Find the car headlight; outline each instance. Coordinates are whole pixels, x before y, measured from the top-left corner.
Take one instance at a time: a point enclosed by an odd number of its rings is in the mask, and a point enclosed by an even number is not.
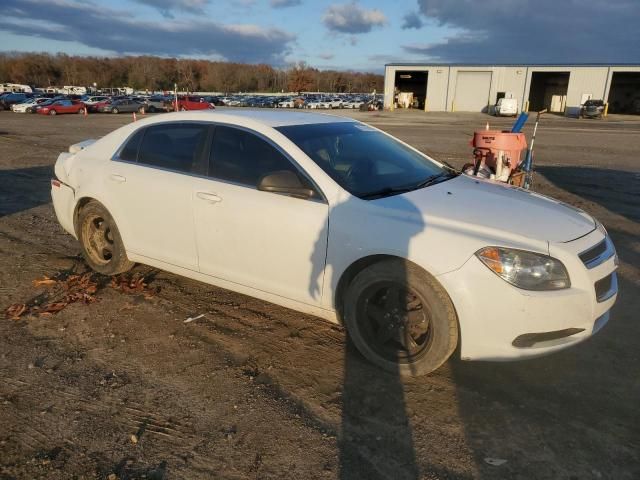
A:
[[[476,252],[476,256],[491,270],[504,280],[521,289],[542,291],[547,290],[556,290],[569,288],[571,284],[568,273],[562,262],[549,256],[527,251],[498,247],[487,247]]]

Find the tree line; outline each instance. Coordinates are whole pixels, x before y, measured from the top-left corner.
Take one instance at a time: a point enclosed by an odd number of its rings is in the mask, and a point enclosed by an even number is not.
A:
[[[383,89],[383,76],[370,73],[316,69],[302,62],[283,68],[276,68],[266,64],[254,64],[188,59],[165,58],[150,56],[104,57],[88,56],[73,56],[62,54],[6,52],[0,54],[0,83],[17,83],[40,87],[71,85],[76,86],[91,86],[95,83],[98,88],[129,86],[137,90],[172,90],[176,82],[180,91],[245,92],[317,91],[326,92],[370,92],[375,89],[379,92]]]

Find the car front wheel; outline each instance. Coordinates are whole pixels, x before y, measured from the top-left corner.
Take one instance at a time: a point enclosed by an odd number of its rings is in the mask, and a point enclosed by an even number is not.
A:
[[[116,108],[113,108],[112,111],[113,114],[118,114],[119,112],[120,111]]]
[[[373,363],[386,370],[405,376],[418,376],[427,374],[437,369],[448,359],[457,346],[458,336],[458,323],[454,307],[449,297],[437,280],[414,265],[400,260],[392,259],[377,263],[358,273],[347,289],[343,311],[345,324],[351,339],[360,352]]]
[[[118,229],[110,213],[99,203],[95,201],[91,201],[79,211],[77,226],[78,238],[80,242],[83,255],[86,261],[93,270],[104,275],[115,275],[129,270],[135,265],[128,258]]]
[[[57,114],[56,110],[50,110],[49,113],[49,115],[53,116]]]

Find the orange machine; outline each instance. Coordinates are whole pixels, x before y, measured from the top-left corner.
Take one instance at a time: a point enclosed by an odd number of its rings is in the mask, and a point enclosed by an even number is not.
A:
[[[524,133],[513,133],[508,131],[488,130],[479,130],[474,132],[474,136],[471,144],[474,148],[474,163],[466,166],[464,170],[468,174],[490,178],[500,181],[518,184],[520,183],[514,172],[518,170],[523,161],[522,152],[528,147]]]

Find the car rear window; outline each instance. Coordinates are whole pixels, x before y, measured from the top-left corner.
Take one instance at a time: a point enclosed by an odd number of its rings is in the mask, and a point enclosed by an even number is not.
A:
[[[138,150],[144,133],[144,129],[139,129],[127,142],[122,149],[119,154],[119,159],[127,161],[136,162],[137,160]]]
[[[138,153],[138,163],[186,173],[198,173],[198,160],[202,152],[208,129],[207,125],[194,123],[185,123],[177,124],[165,124],[148,127],[145,132]]]

